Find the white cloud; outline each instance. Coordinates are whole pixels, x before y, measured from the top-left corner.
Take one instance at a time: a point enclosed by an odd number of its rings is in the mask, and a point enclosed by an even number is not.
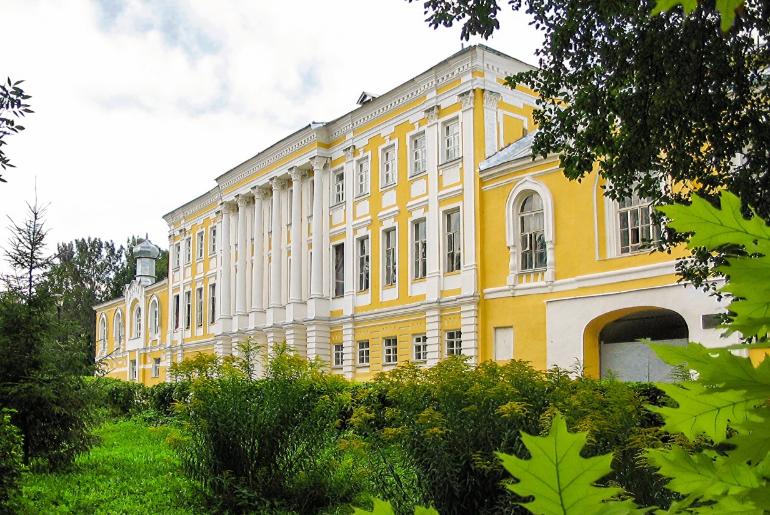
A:
[[[6,150],[17,167],[2,174],[10,182],[0,185],[2,212],[17,219],[23,218],[25,201],[32,198],[35,177],[40,198],[49,203],[50,242],[91,235],[123,242],[128,235],[149,233],[152,240],[164,247],[168,236],[161,215],[215,186],[212,179],[308,122],[331,120],[353,109],[360,90],[384,92],[423,71],[460,49],[459,28],[432,30],[425,24],[421,1],[410,4],[400,0],[343,0],[279,2],[230,1],[150,2],[146,0],[58,1],[4,0],[3,9],[4,52],[0,57],[0,76],[24,80],[35,111],[24,124],[28,130],[9,139]],[[507,12],[505,4],[499,32],[486,44],[531,63],[540,40],[523,16]],[[7,240],[7,233],[0,233],[0,243]]]

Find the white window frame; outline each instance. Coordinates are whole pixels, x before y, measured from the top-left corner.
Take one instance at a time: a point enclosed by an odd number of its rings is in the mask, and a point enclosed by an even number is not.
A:
[[[411,135],[409,139],[409,152],[410,160],[409,177],[415,177],[424,174],[427,170],[427,140],[425,131],[421,130],[415,134]],[[419,148],[417,142],[422,140],[422,144]]]
[[[201,230],[196,233],[196,259],[201,261],[204,257],[204,241],[205,243],[204,231]]]
[[[415,362],[427,362],[427,338],[426,334],[420,334],[418,335],[414,335],[412,339],[413,347],[413,358]]]
[[[516,211],[518,234],[519,250],[518,254],[519,268],[519,272],[533,272],[545,270],[547,267],[548,256],[547,255],[547,245],[545,242],[545,204],[541,196],[536,192],[529,192],[522,195],[516,205]],[[524,233],[523,227],[525,218],[535,218],[539,216],[543,227],[541,231],[533,231]],[[541,210],[534,210],[523,214],[521,210],[524,203],[528,198],[536,196],[539,200],[541,205]],[[532,266],[525,265],[525,253],[532,253]],[[537,252],[537,246],[538,234],[542,239],[544,247],[541,252]],[[537,262],[537,254],[544,255],[544,260],[541,264]],[[527,242],[527,248],[524,247],[525,233]]]
[[[395,185],[397,182],[398,169],[397,162],[397,148],[395,143],[385,146],[380,152],[380,189],[387,188]],[[387,158],[388,154],[392,156],[390,159]]]
[[[180,327],[181,303],[181,298],[179,293],[175,293],[173,296],[172,307],[173,329],[177,331]]]
[[[210,227],[209,232],[209,252],[210,256],[216,255],[217,251],[217,225],[215,224]]]
[[[151,373],[151,377],[156,378],[160,377],[160,369],[161,359],[156,357],[157,358],[153,358],[152,368]]]
[[[427,273],[427,222],[426,218],[419,218],[412,221],[410,225],[410,233],[412,241],[412,253],[411,257],[412,267],[412,280],[420,280],[425,278]],[[417,229],[418,225],[422,225],[424,229],[424,234],[423,239],[418,240]]]
[[[383,364],[387,366],[388,365],[396,365],[398,362],[398,340],[396,336],[390,336],[382,338],[383,360]]]
[[[204,292],[203,286],[198,286],[196,289],[196,327],[200,328],[203,327],[204,321],[203,313],[205,304],[203,292]]]
[[[459,117],[456,117],[442,122],[440,135],[441,143],[441,151],[442,163],[453,161],[462,157],[462,152],[461,129]],[[454,126],[457,130],[451,130]]]
[[[160,315],[159,304],[156,298],[153,298],[150,303],[150,313],[149,321],[150,337],[154,338],[158,337],[159,333],[159,327],[160,323],[159,321]]]
[[[451,273],[460,271],[462,267],[462,216],[460,207],[447,209],[442,212],[442,222],[444,238],[444,269],[446,273]],[[450,216],[457,215],[457,232],[450,232],[449,227]]]
[[[99,337],[101,353],[105,355],[107,348],[107,322],[106,317],[103,313],[100,318],[99,325]]]
[[[210,283],[208,287],[209,301],[209,308],[208,312],[209,318],[208,322],[210,326],[215,323],[217,311],[216,307],[216,283]]]
[[[142,307],[141,305],[137,304],[134,309],[133,320],[133,326],[134,332],[133,337],[138,338],[142,337],[143,322]]]
[[[398,282],[398,235],[396,227],[388,227],[381,230],[382,240],[382,271],[383,279],[382,283],[384,287],[389,287],[396,286]],[[393,247],[388,247],[389,235],[392,234]]]
[[[192,322],[191,317],[192,319],[192,300],[191,298],[192,294],[191,290],[185,290],[184,293],[183,302],[184,306],[183,307],[184,311],[183,313],[184,329],[187,330],[191,329]]]
[[[338,298],[343,297],[345,293],[345,247],[344,249],[345,241],[332,244],[331,260],[332,268],[332,298]],[[341,278],[338,277],[337,262],[337,253],[340,252],[342,256]]]
[[[371,243],[369,235],[366,235],[356,239],[357,265],[357,291],[360,292],[369,291],[371,284],[371,260],[370,256],[371,250]]]
[[[113,334],[115,349],[122,348],[123,336],[124,338],[123,327],[122,312],[119,308],[115,313],[113,321]]]
[[[333,368],[338,369],[344,367],[344,344],[339,343],[337,344],[333,344]]]
[[[357,366],[362,367],[370,365],[370,355],[371,349],[369,340],[360,340],[356,342]]]
[[[133,359],[129,360],[129,379],[135,382],[138,378],[138,366],[137,359]]]
[[[355,184],[356,197],[361,197],[370,193],[370,174],[371,174],[369,157],[367,156],[359,159],[355,162],[355,178],[356,186]]]
[[[174,262],[173,260],[174,265],[174,269],[178,269],[180,267],[181,257],[181,242],[176,242],[174,245]]]
[[[640,197],[634,193],[631,197],[626,197],[620,200],[612,201],[613,209],[613,219],[614,223],[612,229],[615,242],[614,249],[616,256],[627,256],[642,253],[649,253],[660,239],[660,227],[653,220],[653,205],[650,199]],[[629,245],[624,250],[622,217],[626,218]],[[646,229],[651,238],[644,241],[642,232]],[[634,230],[636,233],[637,243],[631,243]],[[637,226],[632,226],[632,219],[635,212]],[[643,221],[646,216],[646,223]]]
[[[344,168],[340,168],[333,171],[331,184],[332,190],[332,206],[336,206],[345,202],[345,177]]]
[[[444,334],[445,342],[446,356],[458,355],[462,355],[462,333],[461,329],[446,330]]]
[[[191,263],[192,257],[192,246],[191,237],[188,236],[185,240],[184,255],[184,263],[187,264]]]

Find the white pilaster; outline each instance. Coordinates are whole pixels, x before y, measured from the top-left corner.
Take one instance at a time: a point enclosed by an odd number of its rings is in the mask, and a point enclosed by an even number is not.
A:
[[[460,309],[460,317],[462,336],[462,354],[470,357],[470,364],[477,364],[479,361],[478,328],[478,306],[475,301],[472,303],[462,305]]]
[[[462,131],[463,186],[462,233],[463,246],[462,251],[462,265],[461,274],[463,295],[474,295],[477,291],[477,275],[475,234],[476,176],[474,156],[474,126],[473,122],[474,104],[474,89],[459,95],[462,105],[462,115],[461,119]]]
[[[301,356],[307,356],[307,334],[305,326],[300,323],[294,322],[288,324],[285,328],[285,337],[288,348],[298,355]]]
[[[355,345],[354,326],[352,322],[345,322],[342,329],[343,345],[343,376],[349,379],[352,379],[354,366],[354,349]]]
[[[498,151],[497,140],[497,106],[502,97],[499,93],[484,90],[483,96],[484,104],[484,130],[485,152],[484,158],[488,157]]]
[[[254,214],[253,231],[254,245],[252,269],[252,289],[251,310],[252,316],[251,325],[256,326],[264,324],[264,316],[263,294],[264,286],[263,282],[265,257],[264,246],[264,211],[263,200],[265,196],[265,192],[264,188],[258,187],[253,187],[252,191],[254,198]]]
[[[228,201],[221,204],[222,218],[221,243],[222,261],[221,265],[220,308],[219,312],[222,323],[222,333],[230,331],[231,319],[231,246],[230,237],[231,205]],[[180,303],[180,318],[182,311],[182,307]]]
[[[311,163],[314,171],[313,217],[312,224],[312,262],[310,299],[308,303],[308,318],[327,317],[329,312],[329,302],[323,292],[324,278],[324,257],[325,253],[324,238],[324,220],[323,199],[326,182],[324,178],[325,173],[324,168],[328,159],[319,156],[312,159]]]
[[[247,258],[249,251],[247,228],[247,208],[249,201],[248,197],[240,194],[237,198],[238,213],[237,232],[237,257],[236,280],[236,305],[235,312],[237,323],[234,323],[232,329],[245,329],[247,312],[246,296],[248,276],[247,271]]]
[[[330,364],[330,330],[328,322],[317,320],[310,320],[307,326],[307,356],[310,361],[318,357],[323,363]]]
[[[353,224],[353,208],[354,186],[354,178],[355,172],[353,159],[355,147],[351,145],[345,149],[345,155],[346,159],[344,167],[345,187],[345,210],[346,230],[344,252],[344,279],[345,285],[344,289],[343,310],[343,314],[348,316],[353,314],[354,310],[356,286],[355,275],[355,244]]]
[[[439,107],[435,106],[426,110],[425,114],[428,122],[425,129],[426,141],[426,165],[428,173],[428,210],[426,220],[426,302],[437,302],[440,295],[440,263],[439,259],[440,245],[439,203],[438,198],[439,189],[438,174],[438,161],[440,149],[438,115]]]
[[[281,206],[281,192],[283,188],[283,181],[277,177],[271,180],[272,190],[272,234],[271,247],[270,276],[271,281],[269,295],[269,303],[267,317],[267,324],[272,325],[284,321],[284,308],[282,304],[283,290],[282,272],[283,254]]]
[[[430,308],[426,310],[426,321],[427,365],[430,366],[437,364],[441,356],[440,312],[439,308]]]
[[[302,192],[301,188],[303,172],[296,167],[289,170],[292,183],[291,241],[291,274],[289,298],[289,303],[287,309],[287,320],[300,321],[305,318],[305,305],[302,301],[303,242],[302,229]],[[290,334],[287,329],[287,342]]]

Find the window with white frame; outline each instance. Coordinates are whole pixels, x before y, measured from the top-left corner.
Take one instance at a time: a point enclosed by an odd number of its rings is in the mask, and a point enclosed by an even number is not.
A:
[[[157,300],[153,299],[150,305],[150,337],[157,337],[159,333],[159,312]]]
[[[190,329],[191,325],[191,291],[184,291],[184,329]]]
[[[451,161],[460,157],[460,127],[459,120],[456,118],[446,122],[442,126],[442,156],[445,162]]]
[[[191,242],[191,238],[187,237],[184,242],[185,246],[184,262],[187,264],[191,262],[192,253]]]
[[[216,255],[217,251],[217,226],[213,225],[209,231],[209,252],[210,256]]]
[[[369,237],[365,236],[357,240],[358,262],[358,291],[365,291],[369,289],[370,279],[370,244]]]
[[[462,355],[462,334],[461,330],[457,329],[458,330],[450,330],[445,332],[446,354],[447,356],[458,355]]]
[[[209,324],[214,324],[216,320],[216,284],[209,284]]]
[[[387,337],[383,339],[383,352],[384,364],[389,365],[396,364],[398,360],[397,351],[397,337]]]
[[[427,360],[427,339],[426,335],[422,334],[423,335],[417,335],[413,337],[414,360],[417,362],[423,362]]]
[[[152,372],[152,377],[155,378],[159,377],[160,373],[160,368],[161,358],[153,358],[152,369],[151,374]]]
[[[140,306],[136,306],[134,313],[134,335],[133,333],[134,338],[139,338],[142,334],[142,309]]]
[[[412,228],[413,252],[413,279],[421,279],[426,277],[427,250],[426,229],[426,219],[422,219],[412,222]]]
[[[520,271],[532,271],[546,268],[547,260],[547,254],[544,227],[544,216],[543,203],[539,194],[533,192],[528,194],[520,204],[518,219],[520,250]]]
[[[361,158],[356,163],[356,195],[359,196],[365,195],[369,193],[369,181],[370,173],[369,158]]]
[[[445,240],[446,272],[452,272],[459,271],[461,267],[461,245],[460,222],[460,212],[458,208],[444,213],[444,224]]]
[[[332,194],[333,205],[339,204],[345,201],[345,186],[344,169],[338,169],[332,173],[332,178],[333,196]]]
[[[196,259],[201,260],[204,256],[204,231],[199,231],[196,235]]]
[[[173,313],[172,311],[174,329],[176,330],[179,329],[180,311],[180,298],[178,293],[173,296]]]
[[[100,347],[102,353],[106,353],[107,345],[107,325],[106,318],[103,317],[100,319],[99,332]]]
[[[203,327],[204,300],[203,291],[203,287],[198,287],[196,290],[196,327]]]
[[[123,340],[124,336],[124,329],[122,317],[122,313],[119,309],[115,314],[114,323],[114,334],[115,348],[118,349],[122,347]]]
[[[344,295],[345,283],[344,277],[345,273],[344,252],[344,242],[333,246],[334,272],[334,297],[340,297]]]
[[[390,145],[382,150],[381,155],[381,187],[386,187],[395,184],[397,171],[396,170],[396,154],[395,145]]]
[[[181,244],[177,242],[174,246],[174,269],[179,268],[180,264],[181,254]]]
[[[137,363],[136,359],[131,359],[129,362],[129,379],[134,381],[137,380]]]
[[[415,176],[425,172],[427,169],[427,163],[426,140],[424,131],[411,136],[411,154],[412,160],[410,170],[411,176]]]
[[[630,197],[626,197],[618,201],[618,238],[620,254],[627,254],[647,249],[660,239],[660,230],[653,220],[651,214],[653,208],[649,199],[640,197],[635,193]]]
[[[333,357],[333,368],[341,368],[344,363],[344,344],[334,344]]]
[[[397,280],[397,261],[396,232],[396,228],[390,228],[383,231],[383,246],[384,280],[384,286],[392,286],[396,284]]]
[[[358,366],[368,366],[370,362],[370,348],[368,340],[357,341],[357,362]]]

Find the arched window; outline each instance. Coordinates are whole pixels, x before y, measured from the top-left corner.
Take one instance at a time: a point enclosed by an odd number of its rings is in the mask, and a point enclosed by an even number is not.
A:
[[[546,243],[544,229],[544,215],[542,198],[536,193],[529,193],[521,202],[518,219],[520,250],[520,271],[524,272],[542,269],[546,268],[547,258]]]
[[[114,334],[115,348],[117,349],[122,348],[123,343],[124,331],[122,317],[122,313],[119,309],[115,314],[114,323]]]
[[[137,338],[141,336],[142,326],[142,310],[140,306],[136,306],[134,314],[134,338]]]
[[[158,304],[157,300],[154,297],[150,305],[150,316],[149,320],[150,336],[154,338],[158,336],[160,324]]]
[[[103,314],[100,319],[99,328],[99,337],[101,353],[106,353],[107,347],[107,323],[106,318]]]

